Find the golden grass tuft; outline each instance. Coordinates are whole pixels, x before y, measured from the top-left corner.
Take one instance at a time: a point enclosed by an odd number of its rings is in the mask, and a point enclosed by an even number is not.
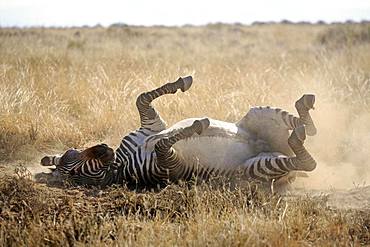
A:
[[[177,245],[184,246],[190,245],[233,246],[245,245],[252,246],[290,246],[313,245],[330,245],[334,243],[341,246],[370,244],[370,216],[369,212],[333,210],[326,206],[325,198],[298,197],[293,200],[266,194],[252,187],[240,187],[232,191],[222,187],[213,188],[206,184],[194,187],[182,185],[172,185],[159,192],[136,193],[123,188],[113,188],[103,191],[83,189],[53,189],[34,183],[23,174],[18,172],[18,177],[4,177],[0,183],[0,220],[0,243],[7,246],[61,246],[70,246],[83,244],[92,245],[119,245],[142,246],[154,245],[169,246]]]

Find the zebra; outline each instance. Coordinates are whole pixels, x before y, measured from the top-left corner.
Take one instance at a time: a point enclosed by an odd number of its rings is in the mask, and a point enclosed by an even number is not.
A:
[[[76,184],[90,185],[101,186],[105,186],[113,183],[115,165],[114,160],[115,157],[114,150],[103,143],[104,144],[99,144],[81,151],[73,148],[68,150],[62,155],[50,156],[46,156],[41,159],[41,165],[46,166],[55,166],[56,168],[52,169],[52,175],[60,178],[67,179]]]
[[[81,184],[107,185],[116,184],[125,184],[131,188],[146,187],[160,187],[182,180],[188,181],[194,176],[206,181],[212,176],[220,176],[231,177],[241,170],[243,178],[268,184],[274,181],[283,181],[297,172],[308,172],[316,169],[316,162],[303,145],[307,135],[314,136],[317,131],[309,111],[314,108],[315,96],[310,94],[303,95],[295,104],[299,118],[279,108],[267,107],[253,107],[240,121],[233,123],[218,120],[206,117],[184,119],[169,128],[151,103],[157,98],[167,94],[175,94],[179,89],[184,93],[191,87],[193,80],[191,75],[165,84],[158,88],[141,94],[137,97],[136,104],[140,118],[140,127],[125,136],[116,150],[114,162],[111,153],[111,149],[104,144],[100,145],[100,153],[95,150],[87,149],[90,155],[82,155],[86,150],[79,153],[68,151],[59,158],[48,156],[41,163],[47,166],[55,164],[56,170],[67,175]],[[110,160],[106,159],[94,166],[92,160],[99,160],[104,150],[109,153]]]

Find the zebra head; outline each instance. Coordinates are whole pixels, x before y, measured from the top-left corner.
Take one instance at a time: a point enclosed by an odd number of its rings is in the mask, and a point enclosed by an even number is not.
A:
[[[66,175],[75,176],[73,175],[82,176],[94,176],[99,170],[103,170],[110,166],[114,162],[115,154],[112,148],[105,144],[99,144],[81,151],[74,149],[70,149],[66,151],[63,155],[59,156],[46,156],[41,159],[41,165],[46,166],[55,166],[55,169],[51,169],[54,176]]]

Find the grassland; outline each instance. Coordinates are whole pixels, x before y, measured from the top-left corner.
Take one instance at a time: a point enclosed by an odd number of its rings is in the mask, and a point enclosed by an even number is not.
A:
[[[52,188],[33,182],[24,171],[19,171],[15,177],[3,174],[21,164],[35,170],[41,157],[47,153],[58,153],[70,147],[85,147],[97,142],[106,142],[115,148],[123,135],[138,126],[138,115],[134,105],[137,94],[183,75],[193,74],[194,84],[189,92],[161,98],[155,105],[169,125],[186,117],[205,116],[230,121],[238,121],[252,105],[274,105],[294,112],[294,102],[305,92],[315,93],[317,97],[316,110],[312,113],[319,132],[317,136],[308,139],[306,145],[318,162],[318,169],[301,183],[307,189],[349,188],[369,181],[370,137],[370,28],[369,24],[333,25],[271,25],[249,26],[216,24],[200,27],[164,28],[125,27],[57,29],[0,29],[0,155],[2,176],[0,182],[0,245],[28,246],[47,245],[173,245],[244,245],[252,246],[351,245],[370,244],[370,214],[365,201],[361,203],[366,206],[357,210],[329,207],[326,197],[299,196],[295,197],[283,197],[265,194],[251,186],[244,186],[231,191],[223,187],[174,185],[160,192],[137,193],[121,188],[112,188],[105,191],[80,188]]]

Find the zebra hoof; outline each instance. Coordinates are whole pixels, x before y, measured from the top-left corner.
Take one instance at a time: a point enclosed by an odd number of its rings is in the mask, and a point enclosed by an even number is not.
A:
[[[209,119],[207,118],[202,118],[204,119],[196,120],[194,121],[193,126],[195,126],[196,130],[194,131],[199,135],[205,130],[209,127],[210,123]]]
[[[182,85],[180,87],[181,91],[184,92],[186,91],[191,87],[193,80],[192,76],[188,76],[180,79],[182,79]]]
[[[315,95],[311,94],[304,94],[300,99],[296,101],[295,106],[297,110],[305,109],[306,110],[314,109],[315,97]]]
[[[40,164],[43,166],[50,166],[51,164],[51,158],[47,156],[46,156],[42,158]]]

